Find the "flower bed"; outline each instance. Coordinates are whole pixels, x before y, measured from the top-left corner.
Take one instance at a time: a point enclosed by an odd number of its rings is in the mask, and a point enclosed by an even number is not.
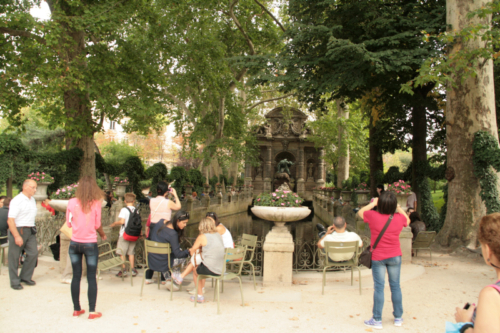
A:
[[[78,186],[78,184],[72,184],[63,187],[59,189],[51,195],[51,199],[69,199],[74,197]]]
[[[50,184],[54,183],[54,177],[51,177],[50,174],[44,172],[40,172],[36,171],[38,172],[33,172],[30,174],[28,174],[28,179],[30,179],[35,181],[38,183],[50,183]]]
[[[361,183],[353,190],[356,191],[368,191],[369,189],[368,190],[368,185],[365,183]]]
[[[404,184],[406,183],[402,180],[397,181],[399,182],[394,182],[393,184],[389,184],[387,190],[387,191],[391,191],[396,193],[397,194],[410,194],[412,190],[410,185]]]
[[[114,183],[117,185],[124,185],[129,184],[129,182],[128,178],[121,178],[117,176],[117,177],[114,178]]]
[[[276,190],[275,192],[269,193],[263,193],[259,194],[254,202],[255,206],[282,207],[300,207],[304,200],[295,193],[291,191],[285,191],[287,190],[282,191]]]

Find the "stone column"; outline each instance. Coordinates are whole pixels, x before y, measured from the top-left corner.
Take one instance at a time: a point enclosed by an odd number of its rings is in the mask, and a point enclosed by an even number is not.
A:
[[[244,184],[247,185],[251,185],[252,183],[251,171],[252,169],[251,164],[247,161],[246,160],[245,169],[245,175]]]
[[[316,179],[317,186],[324,186],[325,182],[324,177],[324,150],[323,148],[319,148],[318,150],[319,154],[318,159],[318,168],[317,181]]]
[[[297,171],[298,169],[297,182],[297,193],[299,193],[302,197],[305,192],[304,169],[304,148],[303,146],[299,146],[298,155],[298,166]]]
[[[412,260],[412,254],[411,256],[412,248],[412,239],[413,235],[410,227],[404,227],[401,233],[400,234],[400,245],[402,253],[402,263],[405,264],[410,264]]]
[[[286,227],[284,222],[274,222],[276,224],[266,236],[263,248],[265,260],[264,261],[264,267],[263,286],[292,286],[293,262],[293,256],[294,248],[293,237]]]
[[[272,146],[267,146],[267,148],[265,158],[265,174],[263,190],[265,192],[271,192],[272,190],[272,184],[271,186],[273,170],[272,169],[272,163],[271,165],[272,159]]]

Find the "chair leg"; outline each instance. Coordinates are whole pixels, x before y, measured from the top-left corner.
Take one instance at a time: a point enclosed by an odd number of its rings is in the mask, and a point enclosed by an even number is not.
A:
[[[351,267],[351,286],[353,286],[353,271],[354,267]]]
[[[97,285],[99,283],[100,273],[100,269],[97,270],[98,272],[96,283]]]
[[[133,288],[133,284],[132,269],[131,265],[129,262],[129,272],[131,281],[131,285]]]
[[[432,252],[430,248],[429,247],[430,254],[430,258],[432,264]]]
[[[326,278],[326,266],[323,270],[322,288],[322,295],[324,295],[325,280]]]
[[[198,299],[198,290],[199,276],[198,276],[195,283],[195,294],[194,307],[196,307]]]
[[[145,278],[146,272],[148,268],[146,267],[144,271],[142,282],[140,295],[142,298],[144,283],[145,285]]]
[[[359,267],[357,267],[359,275],[359,291],[361,296],[362,292],[362,288],[361,275],[361,269],[360,271]]]
[[[4,249],[3,247],[0,251],[0,275],[1,273],[1,268],[3,264],[4,260]]]
[[[174,280],[172,276],[171,278],[171,282],[170,295],[171,293],[170,298],[171,302],[173,299],[173,287],[174,283],[173,279]]]
[[[255,272],[254,265],[250,262],[249,264],[251,265],[253,278],[254,284],[254,290],[256,290],[256,285]]]
[[[225,292],[224,291],[224,280],[222,280],[221,285],[222,283],[221,293]]]
[[[242,282],[240,277],[238,277],[239,282],[240,286],[240,290],[242,299],[242,306],[246,306],[244,304],[244,300],[242,286]]]
[[[160,272],[157,272],[158,280],[158,289],[160,289],[161,274]]]
[[[216,313],[220,314],[220,289],[219,291],[220,285],[220,281],[218,278],[216,282],[217,290],[217,304],[218,312]]]

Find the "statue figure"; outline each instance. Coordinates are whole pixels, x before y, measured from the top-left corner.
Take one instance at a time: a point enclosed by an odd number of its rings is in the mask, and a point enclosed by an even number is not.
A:
[[[313,178],[313,165],[311,162],[308,167],[308,178]]]
[[[285,173],[289,175],[290,175],[290,172],[289,167],[293,165],[294,163],[285,159],[283,159],[278,163],[277,168],[278,173]]]
[[[262,175],[262,167],[260,164],[257,168],[256,173],[256,177],[261,177]]]
[[[289,186],[287,182],[284,182],[284,183],[280,185],[277,189],[279,191],[291,191]]]

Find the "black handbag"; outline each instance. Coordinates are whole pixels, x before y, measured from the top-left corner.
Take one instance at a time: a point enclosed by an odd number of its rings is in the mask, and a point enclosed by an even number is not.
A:
[[[381,232],[379,234],[373,246],[373,250],[370,245],[362,252],[359,258],[359,263],[368,268],[369,269],[371,269],[372,265],[372,253],[375,249],[379,242],[381,238],[385,232],[393,218],[393,215],[391,215],[385,225]]]

